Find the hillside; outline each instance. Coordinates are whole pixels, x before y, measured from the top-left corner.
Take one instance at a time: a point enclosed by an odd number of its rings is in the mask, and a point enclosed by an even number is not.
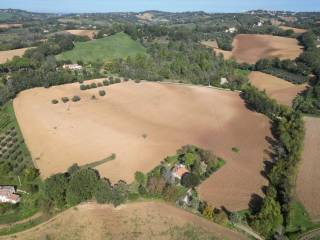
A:
[[[139,53],[142,54],[146,53],[146,49],[139,43],[130,38],[127,34],[121,32],[114,35],[104,38],[86,42],[76,43],[75,48],[70,51],[63,52],[56,57],[60,60],[70,60],[74,62],[81,60],[82,62],[103,61],[118,58],[125,58],[129,56],[134,56]]]
[[[15,235],[14,239],[98,239],[182,239],[186,240],[201,239],[247,239],[238,233],[232,231],[200,217],[185,211],[163,203],[157,202],[143,202],[137,203],[127,204],[117,208],[110,205],[100,205],[92,203],[83,204],[66,211],[49,221],[37,227]],[[7,239],[7,237],[1,238],[0,239]]]

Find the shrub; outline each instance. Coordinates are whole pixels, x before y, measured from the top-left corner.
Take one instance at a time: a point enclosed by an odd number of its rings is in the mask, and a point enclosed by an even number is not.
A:
[[[238,153],[240,151],[239,148],[235,147],[232,147],[232,151],[236,153]]]
[[[62,103],[66,103],[70,100],[69,99],[68,97],[63,97],[60,99],[64,102]]]
[[[52,104],[58,104],[59,101],[56,99],[54,99],[50,102],[52,102]]]
[[[103,84],[104,86],[108,86],[109,85],[109,81],[107,80],[103,80]]]
[[[81,84],[80,86],[80,90],[87,90],[87,88],[88,90],[87,85]]]
[[[95,83],[91,83],[90,86],[92,88],[97,88],[97,84]]]
[[[115,83],[120,83],[121,82],[120,78],[116,78],[115,81]]]
[[[100,96],[105,96],[106,94],[105,90],[100,90],[99,93]]]
[[[79,83],[82,84],[83,84],[84,81],[83,80],[79,80]]]
[[[111,75],[109,78],[110,81],[113,81],[114,79]]]
[[[92,95],[91,98],[92,100],[96,100],[97,99],[95,95]]]
[[[109,84],[112,85],[110,84],[114,84],[114,82],[113,78],[109,80]]]
[[[97,85],[98,87],[102,87],[103,85],[100,81]]]
[[[142,82],[140,81],[142,80],[137,79],[133,82],[138,83]]]
[[[76,95],[77,96],[73,96],[72,99],[73,102],[77,102],[81,100],[81,98],[80,97]]]
[[[130,80],[128,78],[124,78],[125,83],[126,82]]]

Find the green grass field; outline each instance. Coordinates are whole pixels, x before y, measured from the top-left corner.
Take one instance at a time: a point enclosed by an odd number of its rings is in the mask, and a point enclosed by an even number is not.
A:
[[[59,60],[71,60],[72,62],[76,62],[80,60],[84,62],[88,62],[103,61],[111,60],[117,58],[125,58],[129,56],[134,56],[137,54],[146,54],[146,49],[138,42],[130,38],[127,34],[123,33],[117,33],[117,34],[104,38],[91,41],[85,42],[76,43],[74,50],[64,52],[58,55],[57,58]]]
[[[12,14],[3,12],[3,13],[0,14],[0,21],[4,22],[5,21],[9,20],[14,16]]]

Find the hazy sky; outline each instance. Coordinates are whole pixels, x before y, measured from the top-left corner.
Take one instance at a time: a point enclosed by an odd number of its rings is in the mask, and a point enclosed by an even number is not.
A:
[[[0,8],[14,8],[32,11],[59,12],[100,12],[123,11],[136,11],[151,10],[174,11],[193,11],[202,10],[208,12],[239,12],[254,9],[282,10],[301,11],[320,11],[320,0],[0,0]]]

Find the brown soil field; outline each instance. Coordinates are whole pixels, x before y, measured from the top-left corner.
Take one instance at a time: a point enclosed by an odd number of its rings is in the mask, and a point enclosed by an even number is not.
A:
[[[0,24],[0,29],[16,28],[18,28],[22,27],[22,24]]]
[[[283,29],[284,30],[292,30],[295,32],[293,33],[301,34],[307,32],[307,30],[305,29],[296,28],[285,26],[280,26],[279,28]]]
[[[265,58],[279,57],[281,59],[294,59],[298,57],[302,52],[302,48],[299,44],[297,39],[281,37],[268,35],[248,34],[240,34],[235,37],[233,42],[233,46],[232,55],[239,63],[248,63],[253,64],[260,59]]]
[[[79,29],[81,30],[66,30],[64,31],[74,35],[83,36],[87,36],[91,39],[93,39],[95,35],[95,33],[96,35],[98,31],[94,30],[85,30]]]
[[[66,239],[70,240],[77,239],[93,239],[97,240],[102,239],[175,239],[179,240],[208,239],[220,239],[243,240],[247,238],[236,232],[230,230],[205,219],[183,210],[167,204],[158,202],[141,202],[128,204],[115,208],[110,205],[99,205],[95,203],[86,203],[70,209],[58,215],[49,221],[29,230],[16,234],[11,237],[0,237],[0,239],[15,239],[19,240],[44,239]]]
[[[12,57],[18,56],[22,56],[25,52],[25,51],[29,49],[30,48],[23,48],[19,49],[4,51],[0,51],[0,64],[6,63],[8,60],[12,60],[14,58]]]
[[[265,73],[259,72],[254,71],[249,74],[249,78],[251,83],[259,89],[261,90],[265,90],[268,95],[272,98],[276,100],[280,103],[289,106],[291,106],[292,102],[297,95],[301,92],[306,89],[307,85],[307,84],[296,85],[291,83],[287,81]]]
[[[177,149],[186,144],[192,144],[212,150],[216,154],[226,159],[227,163],[218,173],[213,175],[209,180],[213,185],[205,183],[200,189],[203,196],[207,200],[219,205],[223,204],[233,209],[245,209],[252,193],[261,193],[260,187],[267,182],[260,173],[263,169],[264,151],[269,146],[264,138],[270,134],[270,127],[268,119],[264,116],[250,111],[246,108],[238,93],[197,86],[186,86],[174,84],[143,82],[139,84],[130,81],[105,87],[107,95],[91,101],[92,94],[98,95],[98,89],[92,89],[84,91],[79,91],[79,83],[70,84],[48,88],[39,88],[23,91],[14,101],[15,112],[27,145],[36,165],[40,169],[42,177],[47,177],[52,174],[64,171],[75,162],[81,165],[101,160],[113,153],[117,156],[115,160],[105,163],[97,167],[100,173],[114,182],[122,179],[128,182],[132,181],[137,170],[148,172],[156,166],[167,156],[175,153]],[[82,100],[76,103],[70,102],[64,105],[61,101],[55,105],[51,103],[51,99],[59,99],[64,96],[71,97],[78,94]],[[240,153],[234,153],[231,147],[239,147]]]
[[[320,206],[319,202],[320,196],[320,163],[319,159],[320,153],[320,118],[310,117],[305,117],[306,137],[305,136],[304,150],[302,156],[302,160],[299,169],[297,180],[297,196],[304,206],[309,213],[311,217],[315,219],[319,219],[320,215]]]

